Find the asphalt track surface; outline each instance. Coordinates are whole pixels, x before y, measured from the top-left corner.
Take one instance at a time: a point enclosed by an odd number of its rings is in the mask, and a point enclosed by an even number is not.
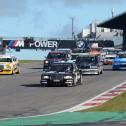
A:
[[[104,66],[104,71],[102,75],[84,76],[83,77],[83,84],[75,87],[45,87],[41,88],[39,83],[42,70],[42,63],[33,63],[31,64],[21,64],[21,74],[18,75],[0,76],[0,119],[5,118],[21,117],[26,116],[31,116],[38,115],[47,114],[63,110],[70,108],[87,100],[121,83],[125,81],[126,81],[126,72],[125,70],[117,71],[112,71],[111,66]]]

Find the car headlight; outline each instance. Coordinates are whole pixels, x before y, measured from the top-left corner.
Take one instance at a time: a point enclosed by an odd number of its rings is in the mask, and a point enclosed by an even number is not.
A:
[[[95,66],[90,66],[91,69],[97,69],[99,67]]]
[[[9,69],[10,71],[11,67],[10,65],[5,65],[4,67],[5,69]]]
[[[42,76],[42,79],[49,79],[49,76],[45,75],[47,76]]]
[[[46,60],[45,63],[46,64],[48,64],[50,62]]]
[[[72,79],[72,76],[64,76],[64,79]]]

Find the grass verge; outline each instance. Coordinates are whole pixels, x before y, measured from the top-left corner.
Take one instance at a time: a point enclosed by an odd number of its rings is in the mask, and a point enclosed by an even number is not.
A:
[[[126,93],[124,93],[116,97],[109,101],[108,101],[102,105],[100,106],[91,108],[86,110],[82,110],[81,112],[126,112]]]
[[[36,63],[43,62],[41,60],[19,60],[20,63]]]

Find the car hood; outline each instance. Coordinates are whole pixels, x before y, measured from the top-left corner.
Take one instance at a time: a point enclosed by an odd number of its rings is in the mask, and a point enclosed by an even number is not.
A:
[[[57,61],[66,60],[63,58],[57,58],[53,59],[47,59],[47,61]]]
[[[115,58],[114,61],[117,62],[126,62],[126,58]]]
[[[51,71],[48,71],[41,73],[44,74],[48,75],[53,74],[64,74],[62,75],[67,74],[72,74],[69,72],[63,72]]]
[[[78,63],[78,66],[93,66],[97,65],[97,63]]]

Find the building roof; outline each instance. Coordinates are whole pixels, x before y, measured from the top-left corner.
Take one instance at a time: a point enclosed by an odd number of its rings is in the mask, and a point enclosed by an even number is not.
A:
[[[121,30],[126,29],[126,12],[122,13],[121,14],[114,17],[110,19],[99,24],[98,27],[102,27],[116,29],[123,29]]]

